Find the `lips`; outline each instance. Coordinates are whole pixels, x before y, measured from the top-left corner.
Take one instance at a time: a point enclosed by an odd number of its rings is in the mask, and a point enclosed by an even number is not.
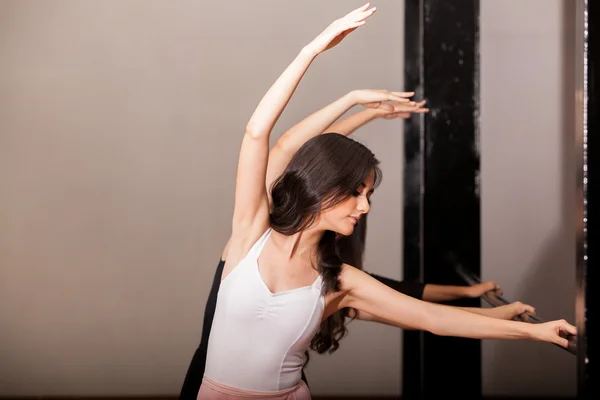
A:
[[[359,217],[355,217],[351,216],[348,218],[351,218],[354,222],[354,224],[357,224],[359,220]]]

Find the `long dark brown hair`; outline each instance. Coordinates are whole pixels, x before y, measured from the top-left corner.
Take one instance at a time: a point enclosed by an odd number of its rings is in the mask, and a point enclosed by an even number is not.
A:
[[[274,183],[271,190],[273,207],[270,218],[271,225],[274,230],[285,235],[292,235],[308,227],[315,222],[320,212],[336,205],[356,194],[358,188],[373,170],[375,175],[375,187],[381,182],[381,172],[379,162],[369,149],[357,141],[336,133],[327,133],[316,137],[306,142],[294,156],[283,173]],[[316,268],[323,278],[323,294],[340,290],[339,273],[344,262],[362,269],[362,258],[365,228],[364,221],[360,221],[354,233],[346,238],[332,231],[326,231],[318,244],[317,253],[318,264]],[[348,310],[344,309],[335,313],[322,322],[319,330],[312,340],[310,348],[319,353],[333,352],[339,348],[339,340],[348,333],[345,324]],[[358,243],[363,243],[358,247],[353,247]]]

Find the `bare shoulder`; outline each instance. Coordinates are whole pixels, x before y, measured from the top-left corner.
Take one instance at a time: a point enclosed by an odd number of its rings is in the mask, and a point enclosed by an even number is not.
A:
[[[349,291],[347,282],[349,278],[345,278],[353,272],[345,271],[350,268],[357,269],[347,264],[343,264],[338,278],[340,285],[340,290],[336,291],[332,291],[328,292],[325,296],[325,307],[323,315],[323,320],[324,320],[337,311],[344,308],[348,307],[348,302],[347,295]]]
[[[338,277],[340,285],[340,290],[336,292],[327,293],[325,300],[326,307],[325,308],[324,318],[343,308],[356,308],[357,304],[357,298],[360,297],[359,293],[372,286],[372,281],[376,282],[373,278],[363,271],[349,264],[342,264],[342,268]]]
[[[364,272],[348,264],[343,264],[338,278],[340,285],[340,290],[335,292],[331,292],[326,295],[325,304],[326,302],[325,316],[328,316],[337,310],[351,306],[352,298],[351,294],[360,283],[361,281],[361,275],[366,275]]]
[[[340,285],[344,292],[348,292],[355,288],[363,281],[369,276],[363,271],[351,265],[347,264],[343,264],[339,275]]]

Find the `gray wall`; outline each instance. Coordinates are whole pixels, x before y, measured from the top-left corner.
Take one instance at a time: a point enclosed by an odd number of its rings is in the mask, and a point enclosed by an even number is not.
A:
[[[261,96],[301,47],[337,16],[363,3],[359,1],[239,1],[229,2],[138,0],[115,1],[69,0],[0,0],[0,268],[0,395],[176,395],[200,335],[203,309],[218,256],[229,232],[236,161],[243,128]],[[538,307],[541,318],[573,318],[574,268],[570,214],[573,207],[568,143],[570,82],[565,79],[563,1],[482,0],[482,199],[483,278],[502,282],[508,298],[525,300]],[[274,140],[292,123],[354,88],[412,89],[403,87],[403,2],[384,0],[374,4],[380,9],[368,25],[316,60],[275,129]],[[401,332],[395,328],[356,321],[335,356],[313,356],[307,372],[314,394],[400,394]],[[366,263],[370,271],[401,279],[402,207],[402,124],[398,121],[375,121],[356,135],[381,158],[385,181],[376,194],[369,227]],[[575,365],[573,356],[545,344],[484,342],[484,389],[487,394],[574,394]]]
[[[574,0],[532,0],[522,1],[482,0],[481,5],[481,126],[482,260],[482,278],[495,280],[502,284],[507,298],[526,302],[537,307],[539,317],[545,320],[564,318],[575,323],[575,216],[574,101],[575,97],[574,70]],[[569,396],[576,394],[576,356],[550,345],[537,343],[485,341],[483,345],[483,385],[485,393],[499,395]]]
[[[340,2],[218,1],[110,0],[0,1],[0,191],[0,327],[0,395],[154,395],[178,393],[191,357],[199,341],[204,305],[220,253],[229,233],[237,156],[245,124],[263,94],[300,50],[334,19],[363,4],[357,0]],[[274,140],[290,125],[352,89],[363,88],[402,90],[403,2],[383,1],[369,24],[315,61],[275,130]],[[336,357],[313,357],[308,372],[315,393],[399,393],[401,335],[395,327],[354,325]],[[374,199],[367,262],[373,270],[400,279],[401,245],[402,122],[376,121],[358,135],[381,159],[386,179]]]

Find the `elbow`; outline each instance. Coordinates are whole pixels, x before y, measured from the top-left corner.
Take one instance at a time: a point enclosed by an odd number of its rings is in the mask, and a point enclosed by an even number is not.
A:
[[[246,126],[246,130],[245,132],[246,136],[252,139],[270,138],[269,137],[270,133],[269,130],[265,129],[262,127],[258,126],[255,124],[250,124],[250,123]]]
[[[295,147],[292,141],[284,135],[278,139],[276,143],[273,147],[272,151],[291,159],[298,149],[299,148]]]
[[[435,335],[442,336],[448,336],[449,333],[445,327],[444,317],[434,310],[426,310],[428,311],[421,314],[421,319],[420,323],[421,327],[418,329],[429,332]]]

